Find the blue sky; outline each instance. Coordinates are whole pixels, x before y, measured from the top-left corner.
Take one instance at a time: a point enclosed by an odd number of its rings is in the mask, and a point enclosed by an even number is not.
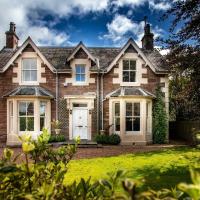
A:
[[[169,0],[11,0],[0,0],[0,49],[5,45],[5,32],[8,28],[9,22],[12,21],[16,23],[17,29],[17,34],[19,35],[21,44],[30,35],[36,44],[48,46],[52,45],[59,46],[75,46],[79,41],[83,41],[86,46],[120,46],[124,44],[130,36],[137,42],[140,46],[141,45],[140,41],[143,34],[143,30],[144,24],[143,19],[145,15],[148,16],[148,22],[151,24],[155,37],[162,36],[166,37],[169,25],[168,21],[162,22],[159,21],[160,16],[171,6]]]

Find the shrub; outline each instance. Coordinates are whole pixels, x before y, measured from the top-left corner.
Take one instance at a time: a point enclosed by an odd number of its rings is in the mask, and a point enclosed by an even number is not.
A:
[[[97,135],[95,139],[98,144],[105,144],[118,145],[121,141],[120,136],[116,134],[107,135],[103,134],[104,135]]]
[[[67,140],[65,139],[64,135],[60,134],[58,135],[51,135],[49,139],[50,144],[52,142],[63,142]]]
[[[156,99],[153,108],[153,142],[156,143],[160,144],[165,143],[168,129],[167,113],[166,112],[165,104],[163,100],[163,94],[160,87],[159,86],[156,90]]]

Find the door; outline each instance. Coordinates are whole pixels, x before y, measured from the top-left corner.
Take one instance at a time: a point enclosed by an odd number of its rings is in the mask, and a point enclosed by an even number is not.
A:
[[[73,138],[80,136],[80,139],[88,139],[88,110],[85,108],[73,108],[72,116],[73,120],[72,125],[73,134]]]

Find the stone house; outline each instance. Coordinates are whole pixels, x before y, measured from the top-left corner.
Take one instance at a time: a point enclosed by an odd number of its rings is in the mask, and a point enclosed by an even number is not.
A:
[[[103,132],[107,134],[115,133],[120,135],[122,143],[133,144],[146,144],[152,142],[152,103],[155,98],[155,90],[158,84],[161,86],[165,96],[166,109],[168,113],[168,69],[164,59],[154,47],[153,42],[153,35],[150,29],[150,25],[146,24],[144,28],[144,35],[142,39],[142,48],[139,48],[131,37],[125,45],[119,48],[111,47],[86,47],[81,41],[76,47],[53,47],[37,46],[29,36],[20,47],[18,44],[19,39],[16,33],[16,29],[15,24],[11,22],[9,31],[6,32],[6,45],[0,52],[0,142],[9,145],[15,145],[19,143],[17,136],[25,132],[30,133],[34,139],[41,133],[43,127],[47,128],[52,133],[51,122],[54,119],[59,119],[62,123],[62,132],[67,139],[71,140],[78,135],[84,140],[93,140],[96,134]]]

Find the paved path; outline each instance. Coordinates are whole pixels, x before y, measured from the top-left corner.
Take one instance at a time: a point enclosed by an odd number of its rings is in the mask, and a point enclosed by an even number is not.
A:
[[[164,149],[168,149],[182,146],[186,146],[182,144],[166,144],[164,145],[157,145],[139,146],[121,146],[123,145],[115,146],[104,146],[100,148],[78,148],[78,150],[74,158],[75,159],[91,158],[100,157],[104,157],[115,156],[125,154],[141,152],[145,152],[158,151]],[[15,155],[18,155],[16,154],[21,153],[21,149],[19,148],[12,148],[14,151]],[[2,155],[3,148],[0,148],[0,155]]]

